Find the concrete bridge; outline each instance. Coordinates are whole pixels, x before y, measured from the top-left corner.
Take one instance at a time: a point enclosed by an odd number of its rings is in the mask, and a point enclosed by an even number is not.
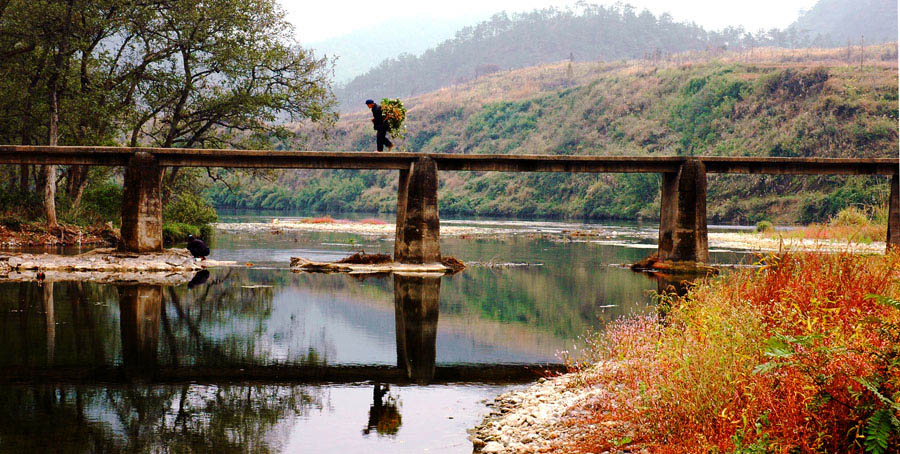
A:
[[[814,158],[692,157],[637,157],[526,155],[483,155],[400,153],[177,149],[99,147],[0,146],[0,164],[122,166],[126,168],[121,230],[124,250],[137,253],[162,249],[162,203],[160,193],[162,172],[165,167],[206,167],[312,169],[391,169],[399,171],[395,260],[404,263],[431,263],[440,261],[438,198],[438,171],[570,172],[591,173],[661,173],[662,177],[658,255],[663,260],[690,262],[705,262],[709,259],[707,236],[706,207],[707,173],[798,175],[832,174],[837,175],[883,175],[891,177],[887,245],[900,247],[900,160],[893,158],[846,159]]]

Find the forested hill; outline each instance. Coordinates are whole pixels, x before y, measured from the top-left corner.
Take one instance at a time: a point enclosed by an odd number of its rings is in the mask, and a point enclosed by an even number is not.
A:
[[[896,41],[898,36],[898,0],[819,0],[815,6],[805,13],[789,28],[801,32],[807,32],[820,37],[821,45],[834,46],[859,45],[862,39],[867,43],[879,43]]]
[[[639,12],[630,6],[621,4],[610,6],[582,4],[574,9],[547,9],[512,15],[501,13],[477,25],[462,29],[455,36],[418,56],[407,54],[385,60],[369,71],[335,90],[342,111],[362,110],[361,101],[368,98],[407,97],[468,81],[488,73],[568,60],[579,61],[609,61],[667,55],[692,50],[732,50],[766,46],[793,48],[846,46],[848,41],[858,45],[862,35],[869,44],[897,41],[897,0],[821,0],[786,30],[772,29],[751,34],[737,26],[718,31],[708,31],[692,23],[677,23],[667,14],[656,16],[646,11]]]
[[[343,110],[357,110],[366,98],[407,97],[465,81],[490,72],[565,60],[571,58],[577,61],[617,60],[722,46],[736,46],[744,36],[743,29],[729,29],[720,33],[710,33],[693,24],[677,23],[668,15],[657,17],[646,11],[638,13],[631,6],[610,6],[586,5],[577,10],[544,9],[528,13],[509,15],[501,13],[475,26],[462,29],[455,37],[417,56],[407,54],[385,60],[381,64],[335,91]]]
[[[644,155],[700,154],[730,156],[897,157],[898,128],[897,44],[889,44],[853,50],[848,62],[845,49],[762,50],[716,55],[676,56],[669,60],[604,63],[561,63],[494,74],[463,85],[407,99],[409,135],[405,145],[410,151],[457,153]],[[651,219],[658,217],[658,176],[651,174],[587,175],[442,172],[439,204],[442,215],[567,216],[596,218]],[[848,204],[882,205],[888,193],[884,177],[809,177],[710,175],[708,206],[711,222],[808,221],[824,220]],[[393,211],[396,203],[396,173],[384,171],[299,171],[282,173],[278,182],[246,178],[232,183],[233,193],[219,186],[209,194],[216,206],[286,209]],[[343,116],[333,132],[306,145],[307,149],[374,150],[374,137],[368,112]]]

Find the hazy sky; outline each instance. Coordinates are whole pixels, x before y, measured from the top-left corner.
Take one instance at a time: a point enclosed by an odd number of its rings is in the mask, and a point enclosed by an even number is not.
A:
[[[341,0],[333,1],[279,0],[289,13],[289,19],[296,27],[298,38],[302,43],[311,43],[348,33],[374,23],[382,23],[398,17],[472,17],[473,21],[499,11],[526,11],[549,6],[563,7],[575,3],[567,0],[460,0],[438,1],[406,0]],[[751,1],[717,0],[633,0],[626,2],[635,6],[638,10],[647,9],[656,14],[668,12],[677,20],[693,21],[708,29],[718,29],[731,25],[741,25],[752,32],[762,28],[785,27],[797,17],[799,10],[811,8],[818,0],[759,0]],[[611,4],[615,2],[610,1],[594,1],[589,3]]]

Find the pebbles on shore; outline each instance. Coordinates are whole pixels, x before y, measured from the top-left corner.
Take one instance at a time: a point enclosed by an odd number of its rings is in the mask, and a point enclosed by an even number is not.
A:
[[[580,438],[585,435],[584,428],[571,424],[566,424],[567,419],[577,413],[582,405],[591,400],[602,399],[607,392],[604,388],[587,386],[579,382],[581,372],[567,374],[547,379],[543,379],[526,389],[513,391],[500,395],[489,405],[491,411],[478,426],[470,430],[470,438],[475,452],[486,453],[524,453],[565,452],[567,447],[577,443]],[[601,368],[608,372],[617,366],[612,363],[600,363],[590,369],[595,372]]]

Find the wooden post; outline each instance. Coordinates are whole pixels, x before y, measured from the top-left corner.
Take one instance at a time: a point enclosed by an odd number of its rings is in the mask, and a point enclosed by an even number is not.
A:
[[[660,224],[658,250],[659,260],[678,262],[697,262],[704,263],[709,261],[706,213],[706,173],[705,166],[699,159],[689,159],[682,165],[677,173],[663,173],[660,207]]]
[[[162,176],[162,169],[159,165],[156,157],[149,153],[143,152],[137,152],[130,159],[125,171],[121,231],[122,241],[119,248],[124,251],[140,253],[161,251],[163,247],[162,230],[162,205],[160,192]]]
[[[394,260],[401,263],[412,264],[436,263],[441,261],[440,244],[440,226],[437,195],[438,185],[436,161],[427,157],[423,157],[413,163],[409,171],[401,171],[399,181],[398,198],[397,224]]]
[[[900,175],[894,174],[891,179],[890,186],[889,211],[888,220],[886,246],[887,250],[896,249],[900,249]]]
[[[419,276],[406,276],[394,274],[395,321],[398,367],[406,370],[407,377],[421,383],[427,383],[434,377],[436,354],[436,339],[439,308],[440,276],[429,277]]]

